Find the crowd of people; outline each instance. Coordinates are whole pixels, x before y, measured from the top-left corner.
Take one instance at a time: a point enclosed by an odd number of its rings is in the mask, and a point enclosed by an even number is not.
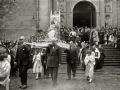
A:
[[[66,57],[67,67],[67,76],[68,76],[67,80],[71,80],[71,70],[73,74],[73,78],[75,81],[76,73],[76,69],[77,65],[80,65],[80,68],[85,70],[85,74],[87,78],[88,83],[91,83],[94,75],[94,71],[97,71],[97,69],[101,69],[103,66],[105,56],[104,54],[104,50],[101,46],[100,44],[110,44],[116,47],[118,47],[119,35],[119,29],[110,27],[110,28],[107,29],[103,27],[102,28],[101,30],[97,30],[96,28],[90,28],[92,29],[85,27],[86,28],[80,27],[82,28],[74,27],[73,29],[69,29],[63,28],[60,29],[60,34],[61,40],[70,45],[70,48],[68,49],[64,48],[64,52],[67,53],[67,59]],[[27,88],[27,73],[28,69],[32,67],[33,69],[33,73],[36,73],[36,75],[35,79],[38,80],[40,75],[40,72],[44,77],[45,78],[49,78],[49,74],[51,74],[51,78],[53,83],[53,89],[56,89],[58,84],[57,81],[58,73],[58,69],[61,63],[61,47],[58,46],[56,40],[51,41],[52,43],[46,47],[39,48],[37,47],[31,48],[31,44],[30,46],[27,42],[26,44],[25,37],[23,36],[21,36],[19,40],[14,42],[12,41],[2,40],[0,44],[1,47],[5,47],[3,48],[7,50],[3,50],[1,48],[0,57],[0,63],[3,63],[3,61],[7,61],[10,63],[11,67],[8,71],[7,75],[3,76],[5,77],[9,74],[11,76],[16,74],[16,70],[17,72],[18,70],[21,81],[21,83],[20,88],[24,89]],[[2,77],[1,74],[2,75],[0,71],[0,76],[1,77]],[[9,82],[9,77],[8,80],[7,82]],[[111,29],[111,33],[110,31]]]
[[[119,28],[110,26],[111,27],[103,27],[100,29],[95,28],[91,28],[85,27],[86,28],[80,27],[74,27],[73,29],[67,28],[64,27],[60,29],[60,32],[61,40],[65,40],[67,42],[71,41],[71,40],[78,43],[80,42],[78,41],[82,42],[87,41],[89,42],[91,38],[96,39],[98,39],[96,40],[100,43],[98,44],[112,44],[112,47],[113,45],[116,49],[117,47],[119,48],[118,42],[119,44],[120,40],[120,30]],[[98,38],[94,37],[91,37],[92,31],[94,35],[94,31],[95,32]]]

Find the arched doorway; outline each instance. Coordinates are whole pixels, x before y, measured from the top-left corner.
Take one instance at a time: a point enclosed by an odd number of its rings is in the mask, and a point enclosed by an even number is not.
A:
[[[78,27],[85,27],[86,26],[91,28],[92,27],[96,27],[96,10],[94,6],[91,2],[85,1],[81,1],[79,2],[74,6],[73,13],[73,27],[77,26]]]

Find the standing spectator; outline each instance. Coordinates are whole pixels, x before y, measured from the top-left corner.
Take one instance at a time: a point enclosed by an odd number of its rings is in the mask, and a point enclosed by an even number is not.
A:
[[[99,32],[98,31],[100,42],[100,44],[104,44],[104,30],[105,30],[103,26]]]
[[[43,48],[43,54],[41,60],[42,60],[42,64],[44,72],[44,78],[49,78],[49,68],[47,64],[47,53],[46,48]]]
[[[104,34],[104,44],[107,44],[107,31],[105,31]]]
[[[87,51],[89,48],[89,44],[87,43],[82,44],[84,45],[84,46],[81,51],[81,59],[82,67],[85,71],[85,64],[84,60],[87,53]]]
[[[114,45],[116,49],[117,47],[117,38],[118,28],[116,28],[113,34],[114,34]]]
[[[104,52],[104,50],[101,45],[99,45],[100,57],[100,61],[99,59],[100,63],[100,69],[103,67],[105,55]]]
[[[77,57],[77,50],[73,43],[73,41],[70,41],[70,50],[65,50],[65,51],[67,54],[67,73],[68,79],[66,80],[71,80],[71,70],[73,73],[73,79],[75,79],[76,73]]]
[[[33,67],[33,73],[36,73],[36,79],[37,81],[39,77],[39,73],[42,73],[42,66],[41,57],[43,54],[40,49],[40,52],[38,48],[38,51],[37,48],[34,56],[33,59],[34,66]]]
[[[65,35],[65,41],[68,42],[68,35],[69,37],[68,30],[66,28],[64,33]]]
[[[47,58],[48,63],[47,61],[49,67],[50,67],[51,76],[53,84],[53,89],[56,89],[58,84],[57,83],[58,72],[58,68],[60,64],[60,60],[61,62],[60,58],[61,60],[60,49],[57,45],[55,41],[54,42],[53,40],[52,45],[51,45],[47,48],[48,56],[48,60]]]
[[[85,40],[85,35],[84,37],[85,31],[83,27],[81,27],[81,42],[84,42]]]
[[[25,41],[25,37],[23,35],[22,37],[21,35],[20,40],[17,50],[16,56],[16,60],[15,60],[17,63],[19,70],[19,75],[21,80],[21,84],[20,88],[24,89],[27,88],[27,72],[29,68],[30,61],[29,57],[30,51],[30,46],[26,45]]]
[[[15,55],[16,51],[13,47],[12,49],[12,46],[10,46],[8,50],[11,57],[11,63],[10,61],[11,66],[11,70],[10,75],[14,76],[16,72],[15,70],[15,66],[14,68],[15,64],[14,66],[15,58],[16,53]]]
[[[87,77],[88,84],[89,82],[90,84],[93,78],[94,70],[95,61],[95,57],[92,55],[90,50],[88,50],[86,56],[84,60],[86,67],[85,74]]]
[[[113,34],[110,34],[109,37],[109,43],[113,45],[111,46],[114,46],[114,38]]]
[[[93,29],[93,42],[95,46],[96,42],[100,42],[99,41],[98,31],[95,29]]]
[[[100,55],[101,55],[99,50],[100,49],[95,46],[97,45],[93,45],[93,50],[95,54],[94,58],[95,56],[95,62],[96,62],[95,66],[94,70],[95,68],[95,70],[100,69],[101,65],[100,67]]]
[[[76,32],[74,30],[73,28],[69,35],[71,39],[69,39],[75,43],[76,37]]]

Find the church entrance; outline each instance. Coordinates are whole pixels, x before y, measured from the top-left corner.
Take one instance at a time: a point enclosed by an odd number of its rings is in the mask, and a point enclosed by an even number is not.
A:
[[[78,3],[77,3],[74,8],[73,11],[73,27],[77,26],[78,27],[85,27],[86,26],[90,28],[92,27],[96,27],[96,11],[94,5],[90,2],[86,1],[82,1]]]

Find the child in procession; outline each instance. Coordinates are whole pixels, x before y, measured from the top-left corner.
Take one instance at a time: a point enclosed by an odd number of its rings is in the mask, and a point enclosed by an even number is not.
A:
[[[34,62],[33,69],[33,73],[36,73],[36,79],[37,81],[39,77],[39,73],[42,73],[42,68],[43,70],[42,65],[41,58],[42,54],[43,56],[42,49],[38,50],[40,49],[36,49],[35,54],[33,57],[33,64]]]
[[[93,81],[94,69],[95,61],[94,52],[91,52],[91,50],[88,50],[86,56],[84,60],[86,67],[85,74],[87,78],[87,82],[90,83],[91,83],[92,79]]]

